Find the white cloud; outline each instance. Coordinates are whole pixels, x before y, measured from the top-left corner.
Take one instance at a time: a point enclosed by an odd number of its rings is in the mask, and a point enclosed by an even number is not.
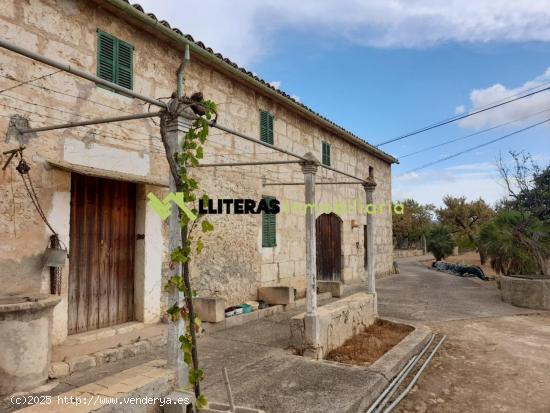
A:
[[[301,102],[301,100],[299,96],[295,95],[294,95],[289,96],[296,101],[299,102]]]
[[[269,86],[270,85],[276,89],[280,89],[280,87],[282,83],[280,80],[275,80],[277,81],[273,81],[269,82]]]
[[[458,122],[461,127],[471,129],[477,129],[494,126],[499,124],[518,119],[529,117],[530,115],[545,111],[539,116],[548,118],[550,115],[550,91],[545,91],[482,113],[464,119]],[[543,88],[550,83],[550,67],[545,72],[545,73],[531,80],[516,88],[510,88],[498,83],[484,89],[475,89],[470,94],[471,111],[508,99],[513,96],[527,94]],[[534,116],[521,122],[515,123],[515,126],[522,123],[532,123],[538,120]]]
[[[464,196],[469,200],[475,200],[481,197],[489,203],[494,203],[504,197],[506,192],[497,170],[496,164],[486,163],[478,163],[464,164],[442,169],[403,174],[393,179],[393,200],[401,200],[408,198],[412,198],[423,204],[431,203],[437,206],[442,206],[442,199],[445,195]]]
[[[182,7],[182,2],[175,0],[166,0],[162,2],[151,0],[140,0],[145,10],[156,14],[159,18],[168,20],[174,25],[241,64],[247,64],[260,58],[270,50],[271,41],[281,30],[293,30],[311,33],[335,39],[341,39],[354,44],[385,48],[390,47],[423,48],[447,42],[484,43],[494,41],[550,41],[550,0],[479,0],[475,1],[453,0],[396,0],[374,1],[352,0],[303,0],[298,2],[293,0],[265,0],[261,1],[239,0],[226,1],[204,0],[196,7]]]
[[[455,108],[455,114],[461,114],[465,112],[465,107],[464,105],[460,105]]]

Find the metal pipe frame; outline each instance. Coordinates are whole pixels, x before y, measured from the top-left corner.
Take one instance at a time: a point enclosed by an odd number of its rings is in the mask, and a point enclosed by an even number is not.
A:
[[[362,184],[362,182],[354,182],[346,181],[338,182],[340,181],[337,181],[333,182],[316,182],[316,185],[331,185],[336,184],[340,185],[345,184],[355,185]],[[264,183],[263,186],[289,186],[300,185],[304,185],[304,182],[280,183],[272,182],[274,183]]]
[[[243,162],[221,163],[213,163],[199,164],[198,167],[221,167],[242,166],[251,166],[268,165],[291,164],[301,164],[302,161],[295,160],[297,161],[291,160],[283,160],[281,161],[265,161]]]
[[[163,109],[167,109],[167,103],[161,101],[138,93],[80,70],[72,67],[69,64],[57,61],[26,49],[12,44],[0,38],[0,47],[4,48],[11,51],[50,66],[104,86],[117,91],[125,95],[130,96],[148,103],[150,103]],[[304,157],[241,133],[211,121],[208,122],[210,126],[239,137],[304,161],[308,161]],[[363,179],[331,167],[322,164],[318,164],[323,168],[357,180],[363,183],[368,182]],[[197,117],[182,112],[182,116],[195,121]],[[52,129],[37,128],[35,131],[52,130]],[[85,126],[83,124],[73,126]],[[30,129],[24,133],[30,133]],[[86,123],[89,125],[93,123]]]
[[[152,104],[161,108],[166,109],[167,105],[166,103],[149,97],[133,91],[114,83],[105,80],[70,66],[69,64],[63,63],[12,44],[0,38],[0,47],[1,47],[29,58],[40,62],[44,64],[61,70],[112,89],[121,93]]]
[[[63,124],[47,126],[36,128],[22,129],[18,131],[22,134],[26,134],[61,129],[91,125],[111,123],[132,120],[156,117],[162,115],[162,110],[157,112],[153,112],[131,115],[108,118],[91,119],[87,121],[73,122]]]
[[[299,159],[306,162],[310,162],[304,157],[283,149],[241,133],[219,124],[213,121],[208,121],[209,126],[239,137],[277,151],[282,153]],[[363,179],[331,167],[319,163],[318,166],[326,169],[343,175],[359,181],[358,183],[365,183],[369,182]],[[182,113],[182,116],[188,119],[193,120],[197,119],[197,117],[186,113]]]

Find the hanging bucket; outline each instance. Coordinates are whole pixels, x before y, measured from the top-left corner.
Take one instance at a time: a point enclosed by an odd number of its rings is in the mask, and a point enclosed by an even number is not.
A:
[[[45,249],[44,258],[44,266],[50,267],[59,268],[64,266],[67,258],[67,250],[60,248],[55,248],[49,247]]]

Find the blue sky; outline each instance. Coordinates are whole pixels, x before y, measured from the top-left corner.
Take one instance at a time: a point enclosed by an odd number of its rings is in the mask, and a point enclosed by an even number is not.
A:
[[[319,2],[307,0],[298,3],[285,0],[254,2],[243,0],[228,2],[206,0],[201,8],[185,9],[175,0],[156,1],[141,1],[146,11],[150,11],[234,60],[340,125],[375,144],[465,111],[471,110],[550,81],[550,1],[488,0],[443,2],[432,0],[369,2],[356,0]],[[550,90],[515,103],[381,147],[396,157],[451,139],[544,111],[549,111],[492,131],[404,159],[393,168],[393,199],[412,197],[421,202],[439,204],[443,195],[466,195],[470,200],[482,196],[491,203],[503,196],[504,190],[494,165],[500,152],[509,160],[508,151],[528,150],[541,165],[550,162],[550,126],[543,125],[459,157],[413,172],[409,171],[430,162],[498,137],[550,117]]]

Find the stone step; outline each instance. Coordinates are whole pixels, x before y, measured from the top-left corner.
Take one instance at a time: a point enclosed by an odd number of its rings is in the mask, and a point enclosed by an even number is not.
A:
[[[71,338],[61,345],[54,347],[52,351],[52,362],[50,363],[49,374],[49,379],[58,379],[73,373],[141,354],[152,352],[159,352],[164,355],[163,350],[166,343],[166,324],[154,324],[138,329],[134,329],[123,334],[113,335],[106,335],[92,342],[82,341],[78,344],[70,344],[76,341]]]
[[[86,413],[90,412],[101,413],[119,412],[144,413],[160,409],[161,399],[172,391],[175,375],[173,370],[165,368],[165,360],[156,360],[128,369],[58,395],[43,399],[42,403],[20,409],[16,412],[27,413]]]

